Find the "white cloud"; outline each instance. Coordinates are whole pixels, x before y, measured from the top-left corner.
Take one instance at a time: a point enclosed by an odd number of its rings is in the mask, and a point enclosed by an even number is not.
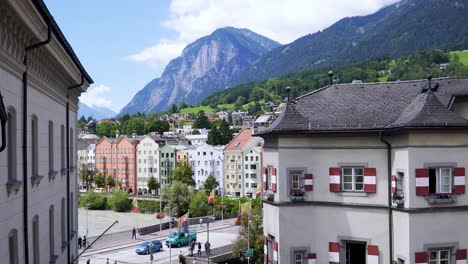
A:
[[[284,44],[291,42],[302,36],[322,30],[340,19],[345,17],[371,14],[386,5],[394,3],[399,0],[331,0],[327,1],[311,0],[233,0],[172,0],[169,9],[168,19],[163,22],[163,26],[177,33],[175,39],[161,39],[159,43],[154,46],[147,48],[136,54],[129,56],[131,60],[145,62],[157,67],[164,67],[170,59],[178,56],[185,45],[221,27],[230,26],[249,29]]]
[[[82,94],[80,97],[80,101],[89,106],[94,107],[104,107],[111,108],[112,106],[112,101],[108,99],[107,100],[108,96],[112,89],[110,87],[103,85],[100,85],[89,88],[88,88],[87,92]]]

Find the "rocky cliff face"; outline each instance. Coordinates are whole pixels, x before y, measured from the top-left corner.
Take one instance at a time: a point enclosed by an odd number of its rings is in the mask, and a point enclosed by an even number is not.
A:
[[[247,29],[227,28],[218,29],[208,36],[203,37],[188,45],[183,51],[181,56],[171,61],[166,67],[161,77],[152,81],[136,94],[130,103],[123,108],[119,115],[138,112],[147,113],[154,111],[165,111],[170,105],[185,102],[193,105],[212,93],[224,88],[232,77],[245,69],[264,54],[281,44],[257,34]]]

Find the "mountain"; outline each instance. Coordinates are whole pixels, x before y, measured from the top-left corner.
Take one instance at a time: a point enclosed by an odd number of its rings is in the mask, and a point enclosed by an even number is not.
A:
[[[160,78],[154,79],[135,95],[133,99],[122,109],[119,115],[138,112],[147,113],[154,111],[165,111],[170,105],[185,102],[189,104],[194,104],[216,91],[223,89],[233,76],[239,73],[270,50],[279,46],[279,43],[246,29],[241,29],[230,27],[216,29],[212,34],[201,38],[190,44],[184,49],[181,56],[170,61]]]
[[[308,69],[336,66],[361,60],[385,55],[389,55],[394,58],[411,54],[416,50],[437,49],[447,48],[468,43],[468,0],[405,0],[386,7],[373,14],[366,16],[344,18],[322,31],[304,36],[289,44],[284,45],[270,51],[237,76],[230,82],[230,86],[256,80],[262,80]]]
[[[118,114],[117,113],[107,108],[103,107],[91,107],[81,102],[79,102],[78,119],[82,116],[88,117],[92,117],[95,119],[99,120],[105,118],[110,118],[114,117]]]

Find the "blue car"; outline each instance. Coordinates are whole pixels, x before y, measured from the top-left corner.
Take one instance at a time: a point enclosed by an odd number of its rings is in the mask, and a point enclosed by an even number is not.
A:
[[[136,253],[139,254],[149,254],[150,252],[150,247],[152,253],[155,253],[162,250],[163,246],[162,242],[158,240],[149,240],[144,242],[136,248]]]

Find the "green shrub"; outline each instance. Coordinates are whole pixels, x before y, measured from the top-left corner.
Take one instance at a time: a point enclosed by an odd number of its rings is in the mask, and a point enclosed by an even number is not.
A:
[[[139,212],[144,213],[158,213],[160,208],[159,201],[147,200],[138,200],[138,204]]]
[[[105,195],[101,193],[91,192],[87,192],[87,193],[80,195],[79,203],[80,207],[85,207],[87,203],[88,204],[88,208],[92,210],[105,210],[106,208],[106,200],[107,200]]]
[[[204,193],[206,192],[202,190],[194,193],[191,196],[189,208],[190,208],[190,216],[196,217],[208,215],[212,213],[211,207],[208,203],[208,196]]]
[[[114,211],[119,212],[125,212],[130,210],[132,205],[131,206],[131,201],[127,192],[123,191],[115,191],[109,195],[108,202],[109,207]]]

